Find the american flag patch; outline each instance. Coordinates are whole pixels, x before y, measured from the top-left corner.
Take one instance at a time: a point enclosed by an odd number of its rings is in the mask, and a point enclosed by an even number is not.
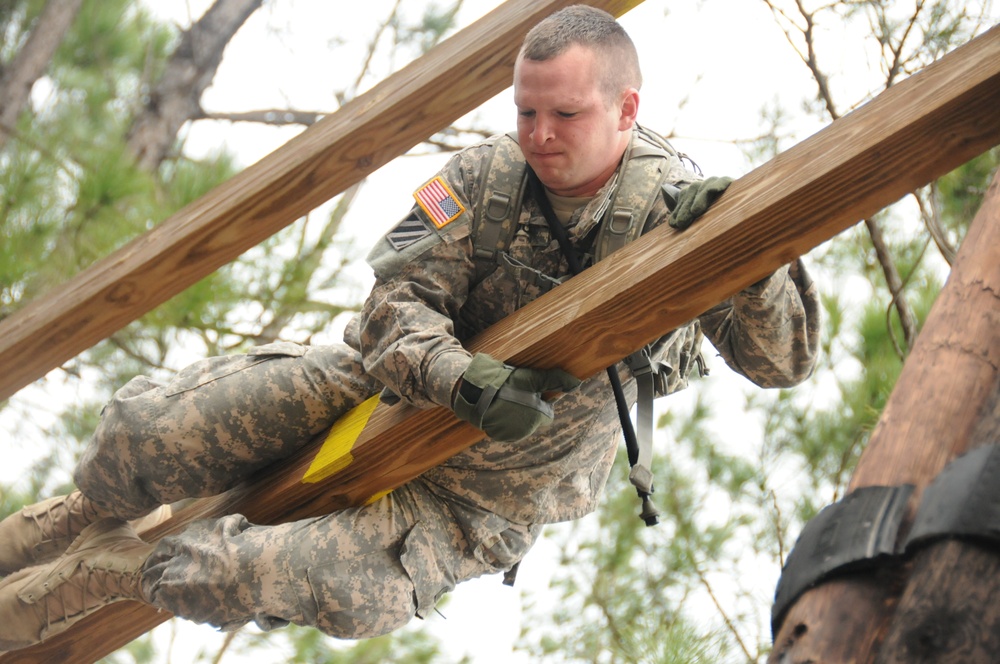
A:
[[[453,221],[466,210],[448,187],[444,180],[439,175],[416,191],[413,195],[417,202],[428,216],[437,229],[441,228]]]
[[[432,232],[418,216],[413,212],[388,233],[387,238],[388,242],[398,251],[403,249],[430,235]]]

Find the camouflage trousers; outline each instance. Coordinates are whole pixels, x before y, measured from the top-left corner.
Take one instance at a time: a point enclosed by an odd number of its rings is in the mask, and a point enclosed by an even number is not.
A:
[[[498,558],[471,543],[443,497],[419,477],[370,505],[281,525],[253,525],[240,515],[195,522],[179,534],[162,538],[144,567],[143,586],[150,603],[182,617],[231,630],[252,621],[266,629],[292,623],[313,626],[339,638],[365,638],[384,634],[432,611],[437,600],[461,581],[510,568],[530,547],[536,531],[512,525]],[[222,493],[264,466],[296,451],[348,410],[376,392],[381,386],[364,374],[358,353],[344,345],[308,347],[282,343],[258,347],[245,355],[212,358],[195,363],[163,385],[138,376],[116,392],[73,476],[82,493],[122,519],[133,519],[165,503]]]

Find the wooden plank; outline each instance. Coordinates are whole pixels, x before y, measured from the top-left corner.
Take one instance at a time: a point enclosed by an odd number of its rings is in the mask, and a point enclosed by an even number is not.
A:
[[[945,288],[937,298],[853,475],[849,487],[915,485],[902,531],[908,530],[924,489],[951,460],[975,446],[1000,442],[995,436],[1000,422],[1000,305],[1000,176],[998,172],[961,248]],[[901,565],[878,578],[873,574],[859,574],[821,584],[803,594],[789,610],[775,639],[771,662],[806,662],[930,661],[995,662],[999,643],[1000,608],[992,599],[1000,589],[1000,556],[969,544],[940,543],[915,555],[915,572]]]
[[[514,57],[525,32],[539,20],[573,0],[511,0],[332,114],[265,158],[45,296],[0,322],[0,401],[177,294],[470,111],[511,84]],[[590,4],[619,16],[642,0],[588,0]]]
[[[703,219],[682,234],[663,226],[485,332],[469,346],[518,363],[566,367],[581,376],[592,374],[892,202],[1000,142],[1000,31],[997,27],[734,183],[728,193]],[[321,484],[301,483],[316,450],[314,446],[272,468],[253,481],[224,495],[199,501],[153,533],[174,532],[191,520],[237,512],[258,523],[271,523],[320,514],[361,501],[404,482],[477,440],[478,432],[443,409],[420,411],[402,405],[378,408],[352,451],[355,462]],[[170,616],[130,604],[110,606],[62,635],[40,646],[1,657],[1,663],[38,661],[89,662]]]

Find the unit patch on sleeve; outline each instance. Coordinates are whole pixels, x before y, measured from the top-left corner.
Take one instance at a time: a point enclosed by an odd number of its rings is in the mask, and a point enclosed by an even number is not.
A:
[[[400,251],[405,248],[430,235],[433,232],[427,227],[425,222],[418,217],[415,211],[413,211],[387,234],[386,238],[396,251]]]
[[[417,190],[413,195],[419,205],[427,215],[436,228],[440,229],[456,219],[466,210],[442,178],[438,176]]]

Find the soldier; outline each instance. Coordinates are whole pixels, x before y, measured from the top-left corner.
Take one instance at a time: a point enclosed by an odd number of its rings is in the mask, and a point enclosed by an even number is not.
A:
[[[360,314],[345,331],[345,345],[308,347],[282,342],[191,365],[164,386],[136,377],[114,395],[74,476],[79,490],[21,510],[0,524],[0,571],[9,574],[0,586],[0,650],[23,648],[56,634],[98,607],[123,598],[147,603],[188,619],[231,630],[251,621],[266,629],[290,623],[310,625],[338,638],[363,638],[384,634],[432,611],[439,598],[463,580],[516,568],[546,523],[575,519],[593,510],[609,474],[621,429],[608,373],[579,379],[562,371],[510,367],[484,354],[471,355],[461,343],[563,281],[571,270],[546,220],[546,209],[563,226],[584,268],[628,240],[665,222],[683,230],[723,192],[729,179],[703,179],[686,168],[668,144],[636,124],[641,77],[633,43],[611,15],[575,5],[546,18],[527,35],[513,72],[518,138],[496,137],[461,151],[416,195],[417,205],[369,254],[377,281]],[[422,407],[444,406],[483,430],[483,440],[371,504],[293,523],[258,527],[239,515],[197,522],[153,545],[140,540],[129,523],[181,498],[216,494],[312,439],[350,408],[384,389],[383,394]],[[662,337],[648,349],[658,371],[658,392],[665,395],[685,387],[693,367],[700,364],[703,332],[731,368],[763,387],[793,386],[811,373],[818,347],[818,307],[815,289],[798,260]],[[616,368],[628,399],[635,400],[635,380],[623,365]],[[545,185],[526,194],[522,174]],[[621,210],[632,210],[627,233],[620,233]],[[560,391],[551,402],[541,395]]]

